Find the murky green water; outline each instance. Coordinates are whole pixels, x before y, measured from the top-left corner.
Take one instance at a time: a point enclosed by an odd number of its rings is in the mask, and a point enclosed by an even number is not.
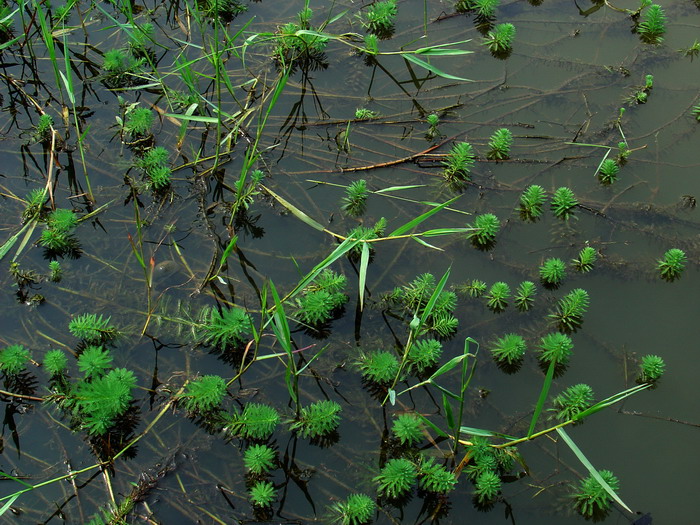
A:
[[[700,246],[697,211],[684,196],[698,196],[698,123],[689,111],[698,101],[699,63],[677,52],[699,38],[700,12],[691,1],[664,3],[668,30],[662,46],[642,45],[627,16],[607,6],[581,16],[594,5],[544,1],[541,5],[507,2],[497,9],[497,22],[511,22],[518,28],[512,55],[503,61],[490,56],[470,16],[455,14],[451,2],[402,2],[393,38],[379,43],[381,52],[470,40],[460,46],[474,54],[431,58],[432,65],[473,83],[436,77],[398,56],[381,56],[374,67],[336,41],[328,44],[323,68],[292,74],[262,133],[260,147],[269,149],[255,165],[267,173],[266,187],[329,230],[343,235],[359,223],[369,226],[385,216],[389,231],[456,195],[441,183],[439,161],[420,152],[447,153],[453,141],[470,141],[478,156],[470,184],[457,201],[418,228],[463,228],[478,213],[495,212],[503,226],[492,251],[477,251],[461,234],[427,239],[442,252],[403,238],[377,243],[367,276],[366,309],[359,311],[357,293],[358,264],[343,258],[333,266],[348,277],[350,302],[323,335],[292,326],[294,344],[307,356],[326,349],[300,379],[301,403],[330,398],[344,407],[337,442],[322,448],[280,427],[271,440],[281,459],[271,478],[278,492],[271,523],[328,522],[328,506],[354,492],[377,495],[372,479],[391,452],[386,441],[393,415],[411,409],[444,426],[445,412],[436,389],[417,389],[382,408],[354,367],[359,349],[392,349],[406,341],[407,325],[385,311],[382,295],[428,271],[439,277],[450,267],[449,288],[473,279],[508,282],[513,290],[523,279],[538,281],[537,267],[548,256],[570,261],[585,244],[600,252],[595,271],[583,276],[571,271],[560,290],[540,289],[533,311],[489,312],[483,300],[459,294],[457,334],[443,343],[445,358],[461,354],[466,336],[482,344],[462,424],[518,436],[525,434],[544,378],[533,348],[551,328],[545,318],[561,295],[579,286],[590,292],[591,304],[582,328],[572,336],[576,348],[565,373],[555,380],[552,395],[576,383],[589,383],[599,400],[634,385],[639,357],[656,353],[666,360],[667,372],[658,388],[638,394],[570,429],[569,434],[597,469],[611,469],[621,480],[620,496],[634,512],[651,512],[656,523],[693,523],[698,422],[695,383]],[[40,144],[25,145],[37,113],[31,99],[52,115],[67,147],[58,150],[52,173],[56,205],[85,214],[104,205],[99,214],[77,226],[81,256],[63,260],[64,278],[59,284],[43,281],[24,290],[46,298],[37,308],[18,302],[13,278],[2,271],[2,344],[24,344],[39,363],[48,349],[76,347],[67,327],[71,317],[88,311],[109,316],[122,333],[113,350],[116,365],[133,369],[138,376],[136,434],[147,431],[141,440],[103,474],[93,470],[20,496],[2,518],[12,523],[87,523],[98,508],[128,495],[137,482],[144,490],[128,520],[134,523],[244,523],[259,518],[247,500],[241,441],[211,434],[165,403],[188,378],[211,373],[234,378],[241,360],[214,354],[169,323],[158,323],[158,314],[179,312],[195,316],[202,307],[234,303],[259,312],[259,292],[268,278],[284,294],[338,245],[333,237],[310,227],[268,194],[257,195],[246,216],[231,223],[226,204],[243,162],[244,149],[256,135],[261,98],[278,74],[267,45],[249,45],[244,69],[234,52],[225,53],[228,78],[234,86],[256,78],[255,94],[236,88],[238,103],[206,77],[199,77],[199,92],[229,114],[250,107],[251,113],[232,134],[238,142],[212,175],[212,161],[190,162],[216,154],[216,126],[191,121],[178,149],[181,113],[156,86],[111,93],[100,81],[101,52],[125,45],[126,37],[109,16],[125,24],[125,16],[106,3],[100,9],[80,4],[85,27],[55,34],[56,44],[70,48],[88,172],[96,202],[88,203],[73,119],[62,123],[62,96],[40,36],[31,32],[36,60],[18,43],[3,51],[2,242],[20,230],[24,195],[44,185],[50,157]],[[381,499],[375,523],[577,523],[567,488],[588,473],[572,452],[552,435],[520,446],[531,475],[506,484],[490,511],[472,505],[473,484],[464,477],[449,498],[428,497],[417,489],[403,507]],[[35,484],[96,463],[85,434],[71,432],[66,416],[53,406],[6,396],[0,470]],[[131,149],[121,141],[116,123],[120,98],[158,111],[154,141],[168,150],[174,171],[172,190],[156,198],[145,190],[135,203],[124,176],[139,179]],[[153,21],[158,78],[175,90],[184,87],[173,69],[174,59],[195,60],[220,36],[205,22],[203,38],[185,4],[136,4],[137,22]],[[293,415],[280,360],[259,360],[229,388],[228,406],[239,407],[250,401],[271,403],[288,419]],[[572,187],[582,205],[568,225],[546,213],[536,224],[521,222],[516,209],[521,191],[530,184]],[[295,18],[303,3],[255,2],[228,27],[229,36],[251,19],[246,35],[267,32]],[[490,343],[509,331],[526,336],[530,350],[519,373],[506,376],[490,358]],[[632,153],[613,186],[601,186],[594,175],[607,150],[568,143],[616,147],[623,138],[615,124],[620,107],[627,108],[619,123]],[[358,221],[340,213],[344,187],[360,177],[374,191],[396,186],[416,187],[369,197],[366,213]],[[331,33],[361,32],[357,3],[313,4],[315,25],[347,8],[349,14],[325,28]],[[671,247],[684,248],[690,261],[681,279],[670,284],[658,278],[655,262]],[[490,134],[507,126],[516,137],[509,162],[485,161]],[[37,227],[17,258],[23,269],[47,270]],[[143,257],[157,268],[149,302],[146,279],[128,237],[139,243],[134,211],[142,222]],[[359,106],[380,112],[380,118],[351,124],[346,152],[336,142]],[[206,280],[235,231],[240,239],[219,279]],[[623,100],[640,87],[649,73],[655,78],[646,104],[628,105]],[[46,374],[32,365],[28,395],[46,396]],[[432,431],[421,447],[438,457],[450,450]],[[426,114],[440,114],[440,139],[426,140]],[[636,517],[614,508],[604,523],[627,523]],[[267,329],[259,354],[282,351]],[[414,160],[363,171],[350,170],[408,157]],[[211,76],[213,68],[200,58],[192,69]],[[5,270],[21,244],[22,237],[1,261]],[[3,496],[22,488],[14,481],[3,481]],[[81,18],[75,12],[67,23],[76,26]],[[455,373],[444,384],[457,389]],[[637,9],[632,1],[615,7]]]

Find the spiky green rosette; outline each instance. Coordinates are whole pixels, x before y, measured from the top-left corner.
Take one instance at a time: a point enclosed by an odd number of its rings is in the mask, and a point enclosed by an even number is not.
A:
[[[423,438],[421,420],[413,414],[402,414],[395,418],[392,427],[392,432],[397,439],[404,445],[412,446],[421,442]]]
[[[365,13],[362,23],[366,30],[373,34],[384,35],[392,31],[397,11],[396,0],[385,0],[370,5]]]
[[[336,430],[340,422],[340,416],[341,408],[339,404],[333,401],[327,400],[321,400],[302,408],[299,419],[295,421],[290,425],[290,429],[295,431],[303,437],[318,438],[326,436]]]
[[[429,458],[424,456],[419,467],[419,485],[421,489],[437,494],[445,494],[454,490],[457,480],[452,472],[447,469],[443,466],[435,462],[434,458]]]
[[[21,372],[25,370],[27,364],[31,358],[30,352],[20,344],[13,344],[0,350],[0,370],[9,376],[20,374]]]
[[[241,414],[232,414],[227,416],[228,421],[225,430],[229,434],[247,439],[262,440],[268,439],[274,432],[280,421],[280,415],[274,407],[260,403],[247,403]]]
[[[448,184],[454,189],[459,190],[464,188],[466,182],[470,181],[470,171],[474,164],[475,160],[471,144],[465,142],[455,143],[443,162],[443,176]]]
[[[536,293],[536,285],[531,281],[523,281],[516,290],[514,302],[519,311],[527,311],[532,307]]]
[[[487,305],[492,311],[499,312],[504,311],[508,304],[508,299],[510,296],[510,288],[506,282],[496,282],[491,287],[489,291],[486,295]]]
[[[568,388],[553,399],[553,407],[556,417],[559,421],[566,421],[573,418],[591,406],[594,396],[592,388],[589,385],[581,383],[572,386]]]
[[[501,128],[492,135],[489,142],[489,151],[487,154],[487,158],[493,160],[504,160],[510,158],[510,151],[513,141],[512,132],[506,128]]]
[[[218,407],[221,403],[226,392],[226,383],[220,376],[214,375],[206,375],[187,383],[183,397],[183,402],[187,411],[192,413],[210,411]]]
[[[48,351],[44,357],[43,366],[47,373],[52,377],[61,375],[66,371],[68,359],[62,350],[56,349]]]
[[[372,479],[378,484],[378,491],[385,496],[393,499],[398,498],[409,492],[417,480],[418,475],[416,467],[412,462],[404,458],[390,459],[381,471],[380,474]]]
[[[346,194],[340,203],[344,212],[351,216],[357,217],[363,214],[366,208],[366,203],[368,192],[365,179],[360,179],[351,183],[346,190]]]
[[[105,318],[101,315],[91,314],[82,314],[72,319],[69,324],[69,330],[71,334],[89,344],[103,344],[114,339],[118,334],[116,328],[110,325],[110,317]]]
[[[134,138],[140,138],[150,135],[152,127],[155,121],[155,115],[152,110],[145,108],[136,108],[127,113],[124,125],[124,132]]]
[[[593,247],[587,246],[582,249],[579,253],[578,257],[572,260],[571,265],[578,271],[582,273],[586,273],[592,270],[597,259],[597,255],[596,251]]]
[[[576,510],[584,517],[591,518],[600,513],[605,513],[610,509],[612,497],[594,477],[591,475],[581,481],[578,488],[573,495]],[[601,477],[613,491],[618,492],[620,484],[619,480],[610,470],[599,470],[598,472]]]
[[[269,507],[275,500],[277,496],[277,492],[271,481],[257,481],[249,490],[249,497],[254,506],[259,507]]]
[[[535,221],[541,216],[546,196],[544,189],[538,185],[531,185],[522,192],[520,199],[520,210],[521,216],[524,220]]]
[[[512,50],[512,46],[516,31],[514,25],[510,23],[504,23],[498,24],[488,33],[481,45],[486,45],[493,54],[507,54]]]
[[[664,359],[657,355],[646,355],[642,357],[640,365],[639,381],[653,383],[659,380],[664,374],[666,365],[665,364]]]
[[[383,384],[391,382],[399,371],[399,363],[395,353],[387,351],[370,351],[360,355],[357,365],[365,379],[379,384]]]
[[[526,344],[524,338],[519,335],[510,333],[496,340],[491,349],[494,359],[500,363],[505,363],[512,365],[520,362],[525,354],[526,348]]]
[[[549,258],[544,261],[539,270],[540,279],[545,285],[552,286],[558,286],[566,275],[566,265],[560,258]]]
[[[331,510],[334,515],[333,522],[341,525],[363,525],[371,520],[376,508],[376,504],[373,499],[365,494],[360,493],[356,493],[348,496],[345,501],[341,501],[336,503],[331,506]]]
[[[501,488],[501,479],[495,472],[488,470],[477,476],[475,483],[475,495],[478,502],[482,504],[492,501],[496,498]]]
[[[254,444],[247,448],[244,454],[244,465],[252,474],[259,475],[268,472],[274,467],[277,457],[277,455],[275,451],[266,445],[258,444]]]
[[[477,215],[473,224],[468,224],[467,227],[474,229],[466,234],[473,244],[481,248],[486,248],[492,246],[495,242],[497,233],[500,229],[500,223],[496,215],[489,213]]]
[[[670,282],[680,277],[684,269],[687,258],[684,250],[673,248],[665,252],[663,259],[659,260],[657,264],[657,268],[660,273],[660,276],[665,280]]]
[[[210,344],[223,349],[240,345],[248,339],[250,335],[252,326],[252,321],[250,315],[242,308],[233,306],[232,308],[212,309],[209,318],[201,328],[201,335],[202,341],[206,344]]]
[[[643,42],[651,44],[660,44],[663,40],[663,36],[666,31],[665,24],[666,16],[661,6],[657,4],[651,4],[644,14],[642,20],[637,27],[637,32]]]
[[[407,358],[407,363],[410,371],[414,373],[422,373],[427,369],[435,366],[438,362],[442,353],[442,344],[437,339],[422,339],[416,341],[410,348]]]
[[[574,216],[575,208],[579,204],[572,190],[567,187],[560,187],[555,192],[551,200],[551,208],[554,216],[565,221]]]
[[[547,316],[554,320],[558,325],[560,330],[566,332],[574,331],[582,325],[583,316],[587,310],[589,303],[589,296],[586,290],[578,288],[573,290],[559,300],[555,311]]]
[[[612,184],[617,180],[620,168],[616,161],[612,159],[607,159],[602,162],[597,174],[599,180],[601,184],[608,185]]]
[[[558,364],[566,365],[573,349],[573,343],[569,336],[558,332],[548,334],[541,338],[540,349],[540,359],[544,362],[549,364],[554,361]]]
[[[85,378],[97,377],[102,375],[112,366],[112,357],[110,352],[101,346],[90,345],[85,348],[78,358],[78,369],[84,374]]]

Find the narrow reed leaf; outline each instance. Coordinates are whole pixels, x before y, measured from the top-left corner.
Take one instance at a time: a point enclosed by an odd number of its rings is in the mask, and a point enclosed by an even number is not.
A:
[[[360,265],[359,272],[359,292],[360,310],[363,310],[363,305],[365,288],[366,278],[370,255],[370,249],[368,243],[364,242],[362,245],[362,249]]]
[[[420,66],[434,74],[441,77],[448,79],[461,81],[468,82],[474,81],[466,78],[459,77],[446,73],[439,69],[409,53],[400,53],[401,56],[406,60]]]
[[[534,432],[534,430],[540,415],[546,402],[547,398],[553,379],[555,369],[557,362],[554,358],[550,363],[545,377],[537,404],[534,411],[528,431],[527,437],[530,438]]]
[[[390,233],[388,237],[391,237],[401,235],[407,232],[420,224],[433,215],[455,202],[460,196],[457,196],[443,203],[433,207],[432,209],[411,220]]]
[[[319,231],[324,231],[324,227],[301,210],[266,186],[262,185],[260,186],[283,206],[289,210],[293,215],[306,224]]]

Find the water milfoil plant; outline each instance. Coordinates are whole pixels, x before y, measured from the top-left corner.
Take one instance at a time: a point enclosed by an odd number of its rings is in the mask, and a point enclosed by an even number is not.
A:
[[[513,136],[511,131],[507,128],[500,128],[491,137],[489,143],[489,151],[487,154],[487,159],[498,160],[505,160],[510,158],[510,151],[513,141]]]
[[[515,26],[509,22],[495,25],[492,30],[488,32],[482,44],[488,47],[492,54],[497,57],[506,57],[512,50],[512,45],[516,33]]]
[[[467,142],[460,142],[453,145],[451,151],[448,153],[443,162],[443,176],[448,185],[455,190],[462,190],[470,180],[470,172],[475,162],[475,158],[471,144]]]
[[[672,248],[665,252],[663,258],[657,262],[657,269],[662,279],[671,282],[679,278],[685,268],[685,264],[687,260],[686,254],[683,250],[676,248]]]
[[[546,194],[544,189],[538,185],[530,185],[522,193],[519,201],[521,218],[531,221],[535,221],[541,216],[543,207],[546,199]]]
[[[476,246],[483,249],[487,249],[491,247],[495,244],[497,234],[500,229],[500,223],[496,215],[489,213],[477,215],[473,223],[466,226],[473,229],[467,234],[467,238]]]

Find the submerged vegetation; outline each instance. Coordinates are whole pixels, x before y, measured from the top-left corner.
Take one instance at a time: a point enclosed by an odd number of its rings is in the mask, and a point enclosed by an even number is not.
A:
[[[588,520],[604,519],[614,506],[634,520],[617,476],[594,465],[596,440],[576,432],[583,421],[610,406],[605,446],[615,449],[631,415],[642,415],[649,392],[624,405],[630,396],[649,389],[664,399],[664,374],[673,374],[680,345],[644,345],[669,333],[660,321],[631,330],[631,321],[686,310],[700,257],[692,187],[694,163],[683,156],[700,119],[697,92],[674,79],[697,55],[697,41],[669,60],[665,42],[676,38],[678,9],[642,1],[636,11],[601,1],[568,14],[535,0],[515,10],[497,0],[459,0],[450,5],[383,1],[360,3],[211,0],[148,4],[115,1],[60,4],[0,2],[0,52],[5,54],[0,103],[6,115],[1,260],[6,266],[0,365],[5,430],[0,513],[20,522],[130,523],[139,521],[230,522],[315,521],[345,525],[470,522],[504,509],[507,517],[559,511],[562,502]],[[633,459],[641,444],[620,439],[618,452],[630,461],[622,479],[639,494],[652,489],[637,480],[654,477]],[[609,15],[568,34],[559,32],[571,16],[592,17],[601,10]],[[597,46],[609,31],[624,52],[618,66]],[[620,284],[644,286],[644,303]],[[616,34],[625,16],[633,27]],[[667,284],[682,277],[688,289]]]

